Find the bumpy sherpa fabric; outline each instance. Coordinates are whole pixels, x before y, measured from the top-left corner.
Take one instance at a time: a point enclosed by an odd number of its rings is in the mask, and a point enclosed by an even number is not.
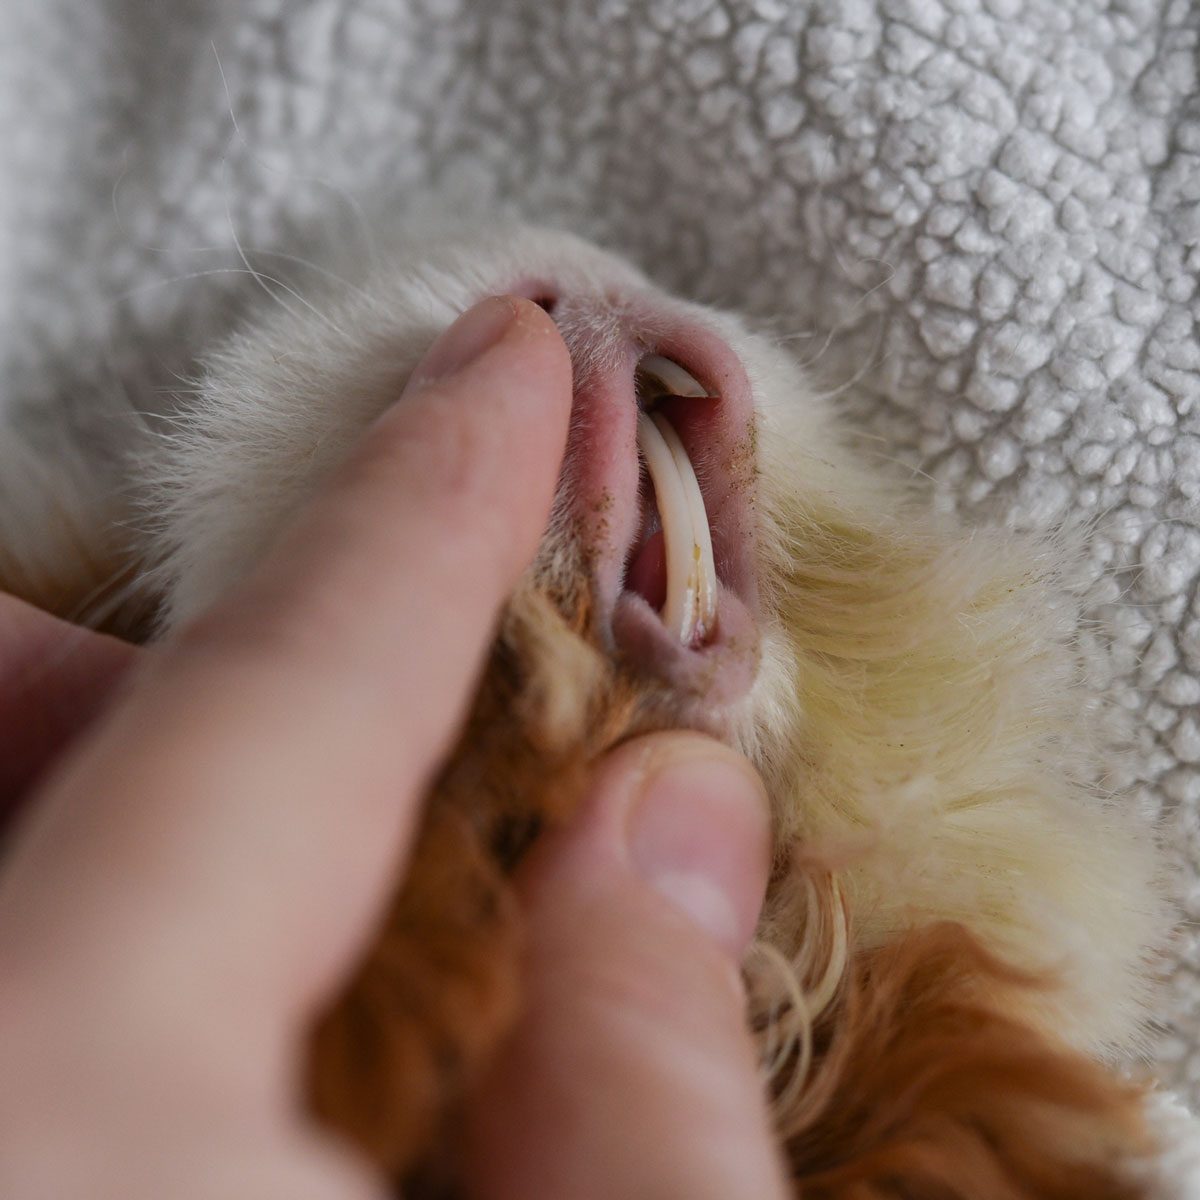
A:
[[[1096,679],[1137,721],[1131,799],[1159,817],[1184,870],[1180,899],[1189,920],[1171,983],[1163,1073],[1195,1102],[1200,1098],[1200,462],[1200,88],[1196,77],[1200,10],[1186,0],[241,0],[0,0],[0,401],[30,431],[47,397],[67,398],[75,422],[111,430],[113,403],[153,409],[195,351],[226,325],[243,277],[235,239],[267,274],[283,268],[297,229],[354,214],[354,197],[387,188],[397,199],[431,194],[460,211],[509,210],[571,228],[629,255],[679,291],[766,317],[836,387],[885,455],[926,471],[965,515],[1039,526],[1073,513],[1098,520],[1097,565],[1111,572],[1092,650]]]

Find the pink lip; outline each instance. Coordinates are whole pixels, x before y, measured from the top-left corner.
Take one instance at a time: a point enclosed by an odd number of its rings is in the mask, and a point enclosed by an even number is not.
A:
[[[566,298],[540,283],[522,286],[518,292],[543,300],[564,333],[575,366],[576,390],[562,483],[570,503],[573,526],[582,531],[594,580],[597,632],[628,671],[670,692],[671,702],[689,723],[720,732],[722,710],[739,700],[752,686],[758,661],[757,588],[755,565],[753,406],[751,387],[738,357],[714,330],[689,315],[671,311],[667,303],[649,295]],[[641,529],[634,376],[638,361],[650,354],[663,355],[685,368],[710,394],[710,399],[668,399],[661,404],[695,466],[710,522],[719,584],[718,626],[714,635],[698,648],[682,645],[643,597],[625,587],[626,562]]]

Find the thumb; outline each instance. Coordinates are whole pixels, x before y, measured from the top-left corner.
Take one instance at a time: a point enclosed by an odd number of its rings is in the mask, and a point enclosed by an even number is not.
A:
[[[717,743],[693,734],[658,734],[627,743],[602,763],[575,824],[541,842],[519,880],[529,925],[528,1004],[514,1036],[499,1057],[472,1112],[471,1132],[472,1195],[498,1200],[553,1196],[560,1200],[609,1200],[614,1196],[714,1198],[742,1195],[771,1200],[786,1195],[752,1040],[747,1031],[738,963],[757,921],[770,866],[769,818],[762,785],[746,761]]]

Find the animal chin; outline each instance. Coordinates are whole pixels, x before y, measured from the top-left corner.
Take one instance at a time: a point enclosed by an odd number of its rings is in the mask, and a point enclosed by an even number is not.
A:
[[[669,701],[678,720],[721,732],[723,713],[750,691],[756,674],[759,645],[753,507],[755,477],[753,411],[749,385],[737,356],[709,327],[658,310],[653,299],[633,297],[614,305],[559,300],[551,307],[574,357],[576,380],[573,421],[564,471],[566,498],[590,571],[596,637],[622,668]]]

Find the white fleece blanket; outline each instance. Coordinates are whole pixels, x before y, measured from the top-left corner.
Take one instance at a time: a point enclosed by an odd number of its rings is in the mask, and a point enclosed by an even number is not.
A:
[[[1158,817],[1184,869],[1179,894],[1187,920],[1169,987],[1161,1073],[1193,1103],[1200,1099],[1200,512],[1200,87],[1196,78],[1200,9],[1184,0],[245,0],[0,0],[0,403],[11,410],[68,394],[80,422],[98,421],[113,396],[145,407],[229,317],[241,244],[256,251],[288,251],[295,228],[353,208],[349,196],[383,186],[399,197],[432,193],[460,211],[508,209],[577,230],[629,255],[679,291],[769,317],[833,387],[855,381],[845,400],[887,455],[924,469],[965,514],[1040,526],[1070,512],[1098,519],[1097,568],[1115,569],[1092,650],[1096,680],[1135,716],[1139,730],[1130,799]],[[1181,1147],[1177,1161],[1200,1197],[1200,1150]]]

